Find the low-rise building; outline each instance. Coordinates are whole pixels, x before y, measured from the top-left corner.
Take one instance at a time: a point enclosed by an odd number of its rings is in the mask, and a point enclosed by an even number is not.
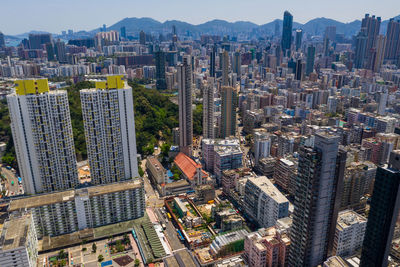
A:
[[[277,220],[289,216],[289,201],[273,184],[266,176],[262,176],[260,177],[252,177],[247,180],[245,188],[244,204],[246,213],[257,222],[260,227],[268,227],[275,226]]]
[[[359,214],[351,210],[347,210],[345,211],[339,212],[338,217],[334,241],[334,246],[333,250],[335,255],[339,256],[344,257],[352,256],[356,251],[362,247],[365,232],[367,223],[367,219]]]
[[[9,213],[16,213],[24,211],[28,211],[32,213],[35,229],[39,239],[45,236],[54,236],[66,234],[88,228],[93,228],[101,226],[135,219],[143,216],[145,207],[143,182],[139,179],[110,184],[87,187],[78,189],[39,195],[12,200],[9,207]]]
[[[290,240],[287,233],[282,232],[278,231],[275,227],[271,227],[266,229],[262,228],[255,232],[251,233],[247,235],[244,244],[245,254],[249,267],[262,267],[285,266],[287,265],[287,258],[288,252],[290,245]]]
[[[166,182],[167,177],[167,173],[165,169],[157,159],[156,157],[148,157],[146,163],[146,168],[150,178],[154,184],[162,184]]]

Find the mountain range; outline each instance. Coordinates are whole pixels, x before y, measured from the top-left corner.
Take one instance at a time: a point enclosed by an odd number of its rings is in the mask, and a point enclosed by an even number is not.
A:
[[[121,27],[126,27],[127,34],[137,36],[142,29],[145,33],[158,34],[164,34],[171,33],[174,24],[179,34],[190,34],[194,36],[198,36],[202,34],[223,35],[237,36],[240,35],[255,36],[272,35],[275,31],[275,26],[278,22],[280,31],[282,30],[282,20],[278,19],[268,23],[260,25],[247,21],[227,22],[229,21],[215,19],[201,24],[196,25],[181,21],[175,20],[169,20],[162,23],[154,19],[145,17],[141,18],[131,17],[133,18],[125,18],[108,27],[107,30],[111,30],[120,31]],[[347,38],[355,35],[360,30],[361,22],[359,19],[348,23],[344,23],[339,21],[323,17],[313,19],[304,24],[293,22],[293,29],[301,29],[308,34],[313,35],[322,35],[327,26],[336,26],[336,30],[338,34],[344,34]],[[93,35],[100,30],[98,28],[88,32],[80,31],[76,37],[84,35]],[[384,20],[381,23],[380,33],[385,34],[389,20]],[[27,37],[29,33],[19,35],[5,36],[11,39],[16,38],[21,39]],[[400,14],[394,18],[400,21]],[[36,33],[36,31],[31,31],[30,33]]]
[[[164,24],[151,18],[135,18],[125,18],[107,28],[109,30],[114,30],[119,31],[122,26],[126,27],[127,33],[136,34],[142,30],[149,33],[167,33],[171,32],[172,26],[175,25],[177,30],[180,34],[189,32],[193,34],[227,34],[234,35],[254,33],[273,34],[275,30],[275,24],[278,23],[281,31],[282,27],[282,20],[278,19],[268,23],[260,25],[247,21],[230,22],[223,20],[212,20],[201,24],[195,25],[185,22],[174,20],[165,21]],[[331,19],[322,17],[313,19],[304,24],[293,22],[293,29],[301,29],[305,32],[311,35],[319,35],[323,34],[327,26],[336,26],[337,33],[350,37],[355,34],[360,30],[361,22],[359,19],[352,22],[346,23]],[[386,33],[386,28],[389,20],[385,20],[381,22],[381,33]],[[400,21],[400,15],[394,18]]]

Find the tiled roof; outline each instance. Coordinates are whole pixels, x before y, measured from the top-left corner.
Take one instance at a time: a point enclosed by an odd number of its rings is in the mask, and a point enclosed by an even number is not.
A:
[[[193,180],[197,168],[201,168],[202,166],[199,164],[198,164],[192,159],[185,154],[181,152],[176,156],[174,162],[185,175],[189,180]],[[207,177],[208,176],[206,172],[202,171],[203,173],[203,177]]]

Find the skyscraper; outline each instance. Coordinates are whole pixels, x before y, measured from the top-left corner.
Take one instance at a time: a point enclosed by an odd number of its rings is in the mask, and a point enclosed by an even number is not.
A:
[[[104,184],[126,180],[133,178],[138,177],[137,154],[132,92],[132,88],[128,86],[122,80],[122,76],[108,76],[106,81],[96,82],[96,88],[88,89],[84,89],[80,91],[84,127],[88,158],[91,175],[91,182],[94,184]]]
[[[229,58],[228,51],[224,50],[222,54],[222,85],[225,86],[229,86]]]
[[[296,80],[297,80],[301,81],[303,78],[304,68],[303,66],[305,65],[301,59],[298,59],[296,63],[296,73],[295,71]]]
[[[79,184],[77,170],[73,136],[68,101],[67,92],[63,90],[49,91],[47,79],[32,80],[20,80],[16,81],[16,92],[7,96],[8,105],[10,110],[11,126],[12,132],[18,164],[24,187],[25,193],[32,194],[62,190],[73,188]]]
[[[127,37],[126,34],[126,27],[124,26],[120,28],[120,36],[125,39]]]
[[[357,34],[356,39],[356,44],[354,60],[354,67],[357,68],[363,68],[364,66],[366,50],[367,40],[366,29],[361,29],[359,33]]]
[[[50,34],[45,33],[41,34],[29,34],[29,43],[30,49],[42,49],[42,46],[43,44],[52,43],[52,35]]]
[[[47,56],[48,61],[52,61],[55,60],[55,54],[54,47],[52,43],[46,43],[45,45]]]
[[[375,18],[375,16],[370,17],[367,13],[362,20],[361,29],[357,37],[356,42],[356,56],[355,54],[356,61],[355,68],[360,68],[373,69],[374,53],[375,49],[375,45],[376,39],[379,33],[381,18],[379,17]]]
[[[335,42],[336,38],[336,26],[327,26],[325,30],[324,38],[328,38],[330,41]]]
[[[180,141],[179,143],[180,151],[184,153],[190,157],[192,152],[193,132],[192,103],[192,90],[191,77],[192,73],[191,69],[190,56],[184,56],[182,64],[178,65],[177,74],[178,78],[179,118],[179,133]]]
[[[275,37],[279,37],[280,33],[280,28],[279,21],[277,20],[275,20],[274,36]]]
[[[366,267],[371,266],[388,266],[388,258],[395,226],[399,211],[400,201],[400,150],[396,150],[391,152],[388,166],[382,167],[378,167],[375,180],[365,236],[362,248],[361,261],[360,266]]]
[[[221,96],[222,100],[221,113],[220,136],[221,138],[225,138],[231,136],[235,136],[236,126],[236,120],[237,96],[237,92],[235,88],[228,86],[221,86]]]
[[[210,55],[210,77],[211,77],[215,78],[216,62],[216,57],[217,49],[216,45],[213,45]]]
[[[315,47],[312,45],[310,45],[307,49],[307,60],[306,69],[306,73],[307,77],[310,73],[312,73],[314,69],[315,53]]]
[[[316,133],[315,138],[314,147],[301,146],[299,152],[299,156],[298,175],[295,182],[295,195],[293,219],[293,224],[291,232],[291,245],[289,257],[289,266],[316,266],[323,263],[327,256],[329,248],[333,246],[332,241],[334,236],[337,216],[340,205],[340,196],[341,188],[338,188],[342,182],[346,158],[345,152],[341,151],[338,154],[339,137],[326,133]]]
[[[0,48],[6,47],[5,46],[5,40],[4,35],[0,30]]]
[[[384,59],[385,50],[386,46],[386,37],[383,35],[378,35],[375,41],[375,47],[373,57],[372,68],[374,72],[378,72],[380,69]]]
[[[292,41],[292,32],[293,16],[287,11],[285,11],[284,14],[283,25],[282,38],[281,42],[282,46],[282,50],[284,54],[284,56],[287,56],[289,50],[289,52],[290,52]]]
[[[141,45],[145,45],[146,43],[146,35],[144,31],[140,31],[139,38],[139,42]]]
[[[167,86],[165,76],[165,54],[164,52],[159,50],[155,52],[156,73],[156,86],[158,90],[163,90],[167,89]]]
[[[295,46],[297,52],[301,47],[302,41],[303,31],[301,29],[297,29],[299,30],[296,30],[296,33]]]
[[[392,18],[389,22],[387,28],[386,37],[387,39],[385,53],[385,59],[394,60],[398,59],[400,55],[400,21],[396,21]]]
[[[204,86],[203,91],[203,138],[212,139],[214,138],[214,79],[210,77],[206,85]]]
[[[57,60],[61,63],[67,63],[67,60],[66,47],[64,42],[60,40],[58,40],[54,45],[55,53],[57,57]]]
[[[233,73],[236,73],[239,78],[241,75],[241,53],[238,51],[237,50],[234,54],[232,65]]]

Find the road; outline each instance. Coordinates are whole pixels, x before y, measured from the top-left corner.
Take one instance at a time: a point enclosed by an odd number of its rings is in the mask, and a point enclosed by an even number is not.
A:
[[[155,212],[160,222],[160,223],[164,223],[166,225],[166,229],[164,230],[165,236],[166,236],[171,247],[173,251],[184,248],[185,247],[178,238],[176,230],[171,221],[169,219],[167,223],[166,220],[166,219],[161,212],[159,208],[155,209]]]
[[[5,186],[6,188],[4,189],[9,191],[8,196],[12,196],[20,194],[23,194],[22,184],[21,187],[18,183],[18,178],[15,173],[11,170],[6,169],[8,168],[2,167],[1,168],[1,172],[4,176],[6,179]]]

